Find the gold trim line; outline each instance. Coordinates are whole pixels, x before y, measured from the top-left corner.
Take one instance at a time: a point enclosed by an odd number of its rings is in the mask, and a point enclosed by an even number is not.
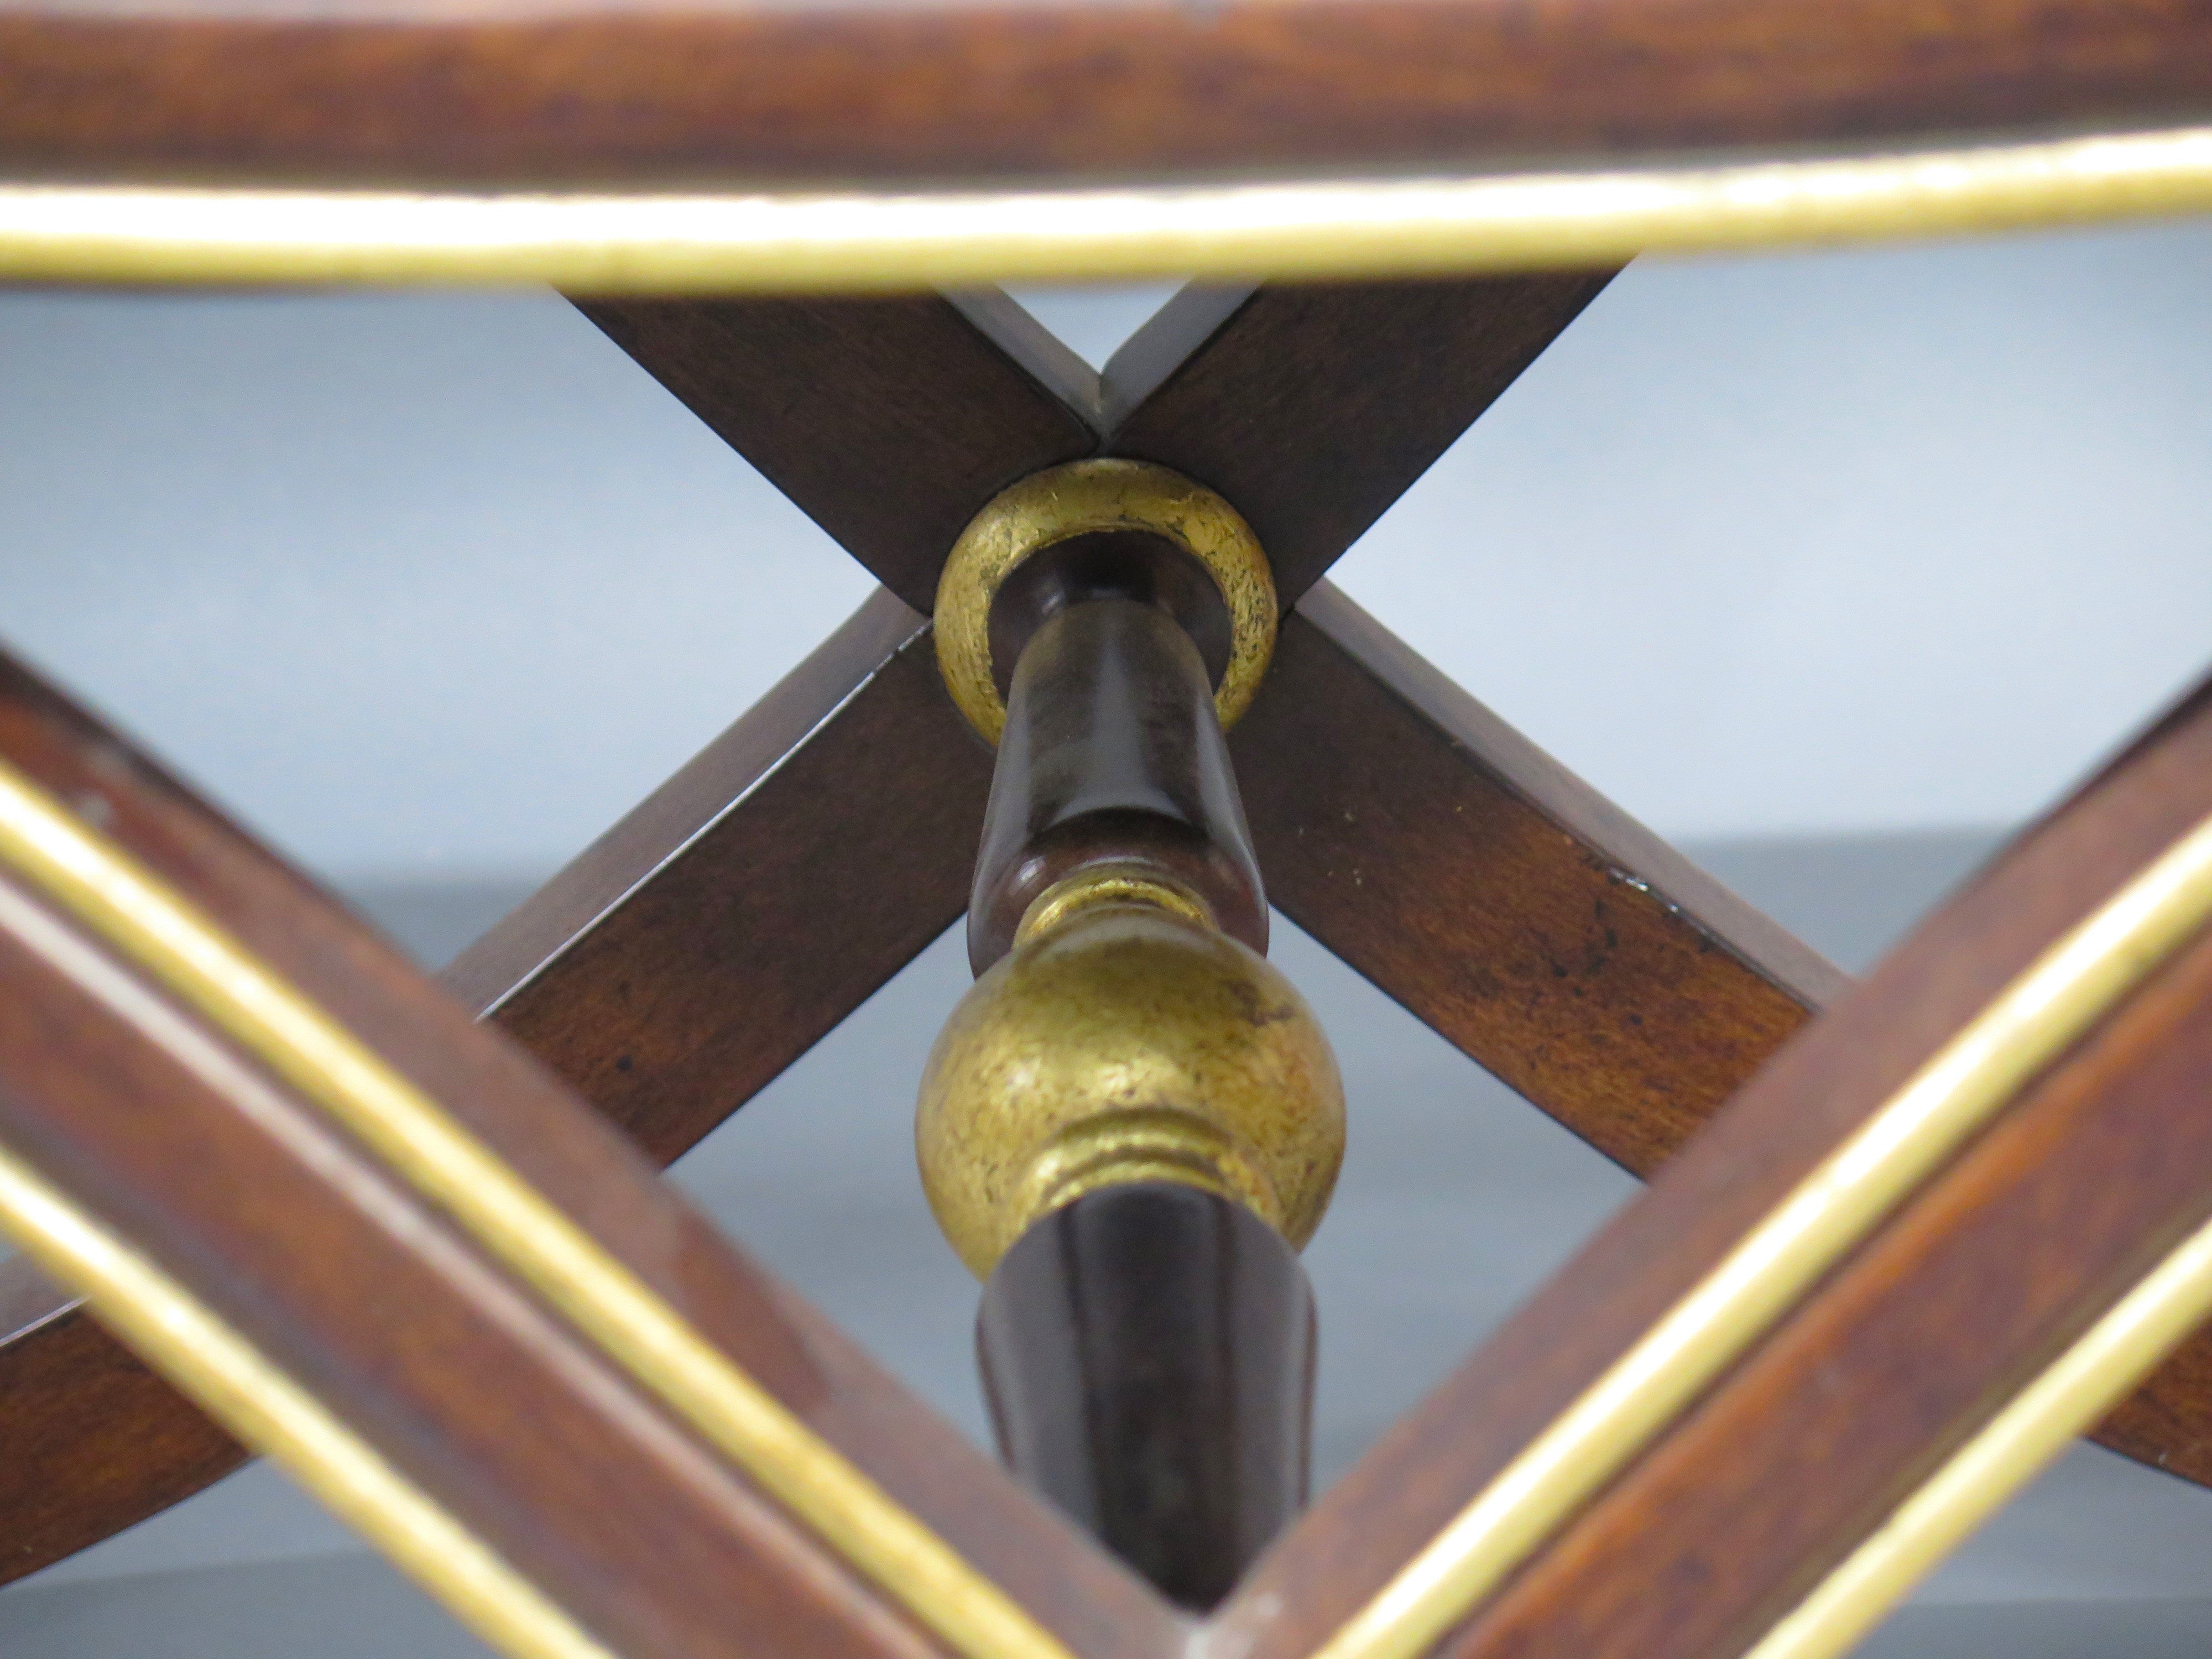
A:
[[[1218,923],[1205,898],[1146,862],[1109,860],[1079,867],[1048,887],[1027,907],[1014,934],[1015,949],[1057,931],[1062,925],[1089,910],[1103,905],[1144,905],[1178,917],[1198,927],[1218,932]]]
[[[555,284],[575,293],[890,290],[1003,282],[1186,276],[1225,279],[1413,276],[1613,263],[1646,252],[1685,253],[1977,233],[2212,210],[2212,126],[1884,154],[1459,177],[892,192],[530,193],[0,183],[0,280],[100,283]]]
[[[967,1659],[1072,1659],[1065,1649],[1009,1596],[694,1329],[676,1310],[445,1111],[124,849],[96,834],[14,768],[0,762],[0,859],[129,957],[353,1133],[404,1180],[448,1212],[465,1231],[520,1274],[606,1353],[776,1498],[836,1552]]]
[[[1948,1461],[1752,1650],[1746,1659],[1838,1659],[1989,1516],[2113,1407],[2212,1314],[2212,1223],[2185,1241]]]
[[[246,1443],[278,1462],[307,1491],[375,1545],[485,1642],[516,1659],[613,1659],[612,1654],[213,1312],[152,1263],[106,1231],[11,1152],[0,1147],[0,1225],[42,1269],[85,1296],[99,1318],[187,1395]]]
[[[1365,1606],[1316,1650],[1315,1659],[1415,1659],[1460,1620],[1582,1503],[1628,1462],[1697,1393],[1773,1325],[1799,1294],[1867,1235],[1944,1158],[2012,1100],[2021,1089],[2212,918],[2212,817],[2202,822],[2031,964],[1745,1235],[1718,1263],[1520,1454]]]

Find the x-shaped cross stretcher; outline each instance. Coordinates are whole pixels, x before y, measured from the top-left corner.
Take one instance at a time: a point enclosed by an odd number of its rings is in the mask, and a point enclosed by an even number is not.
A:
[[[2212,807],[2212,706],[2193,700],[1992,868],[1778,1060],[1843,978],[1483,711],[1322,581],[1323,573],[1591,300],[1603,275],[1183,294],[1095,376],[1001,298],[588,304],[592,319],[861,561],[885,586],[767,699],[453,964],[446,987],[665,1164],[714,1128],[953,921],[963,908],[991,761],[939,684],[924,621],[945,550],[977,507],[1030,471],[1094,453],[1156,460],[1219,490],[1260,535],[1288,613],[1268,679],[1231,745],[1270,898],[1293,921],[1529,1100],[1638,1174],[1651,1174],[1732,1094],[1715,1128],[1304,1519],[1205,1631],[1209,1646],[1292,1659],[1340,1642],[1515,1457],[1951,1034],[2051,943]],[[641,1426],[635,1403],[545,1381],[591,1367],[476,1271],[387,1226],[327,1168],[305,1173],[282,1106],[244,1109],[251,1079],[179,1081],[184,1042],[26,921],[0,926],[0,1098],[27,1103],[12,1125],[109,1206],[316,1360],[329,1394],[559,1595],[581,1620],[638,1654],[741,1650],[766,1634],[809,1652],[920,1653],[941,1637],[811,1528]],[[1729,1656],[1880,1519],[1885,1502],[2118,1292],[2129,1269],[2205,1208],[2184,1097],[2212,1042],[2190,1024],[2206,953],[2192,948],[1960,1150],[1569,1513],[1540,1553],[1447,1620],[1455,1652]],[[436,1097],[657,1286],[776,1397],[1082,1659],[1179,1650],[1190,1628],[1090,1545],[1045,1516],[805,1309],[758,1279],[547,1078],[462,1018],[339,912],[19,670],[0,689],[0,756],[193,899]],[[0,1292],[0,1563],[27,1572],[175,1501],[236,1465],[239,1448],[18,1261]],[[2109,1444],[2197,1480],[2212,1479],[2212,1351],[2187,1346],[2104,1430]],[[471,1376],[514,1375],[609,1486],[546,1470],[469,1405]],[[303,1249],[270,1267],[271,1242],[294,1227],[364,1274],[359,1309]],[[165,1138],[218,1173],[179,1193],[157,1155]],[[324,1200],[239,1216],[239,1192],[313,1191]],[[112,1097],[177,1100],[207,1097],[137,1128]]]

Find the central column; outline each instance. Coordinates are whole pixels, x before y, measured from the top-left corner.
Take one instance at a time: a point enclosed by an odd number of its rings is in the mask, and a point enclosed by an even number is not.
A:
[[[922,1085],[916,1139],[926,1188],[946,1236],[985,1284],[977,1341],[994,1427],[1009,1467],[1180,1604],[1210,1608],[1304,1502],[1310,1455],[1315,1316],[1297,1251],[1318,1224],[1341,1158],[1344,1109],[1334,1057],[1304,1002],[1265,959],[1267,911],[1222,732],[1255,690],[1273,643],[1274,599],[1263,553],[1225,501],[1164,469],[1118,460],[1054,468],[1006,491],[963,534],[939,589],[937,642],[949,688],[1000,754],[970,902],[969,950],[979,978],[933,1048]]]

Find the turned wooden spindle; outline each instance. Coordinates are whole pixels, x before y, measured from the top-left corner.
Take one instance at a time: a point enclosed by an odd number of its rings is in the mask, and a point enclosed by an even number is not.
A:
[[[1033,632],[1018,656],[971,896],[969,931],[971,964],[980,974],[1011,948],[1024,917],[1048,890],[1076,872],[1107,863],[1143,872],[1196,897],[1214,925],[1255,951],[1266,951],[1267,909],[1205,665],[1190,636],[1164,606],[1111,590],[1057,607]]]
[[[1264,960],[1267,910],[1222,731],[1266,664],[1273,602],[1255,542],[1226,504],[1158,467],[1081,463],[1016,486],[971,526],[948,568],[938,629],[949,685],[1000,750],[973,888],[969,946],[980,978],[939,1036],[923,1081],[916,1142],[933,1206],[953,1245],[985,1282],[978,1353],[1002,1454],[1012,1468],[1181,1605],[1212,1607],[1304,1502],[1316,1330],[1311,1292],[1295,1255],[1321,1218],[1342,1152],[1342,1097],[1333,1057],[1304,1000]]]
[[[995,1433],[1006,1462],[1179,1605],[1212,1608],[1303,1506],[1307,1494],[1316,1324],[1310,1285],[1290,1243],[1243,1206],[1196,1187],[1142,1182],[1099,1188],[1032,1224],[988,1280],[978,1322],[977,1350]]]

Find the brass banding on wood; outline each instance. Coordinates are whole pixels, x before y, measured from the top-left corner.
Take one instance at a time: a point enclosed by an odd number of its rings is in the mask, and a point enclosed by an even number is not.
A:
[[[575,295],[903,290],[1018,281],[1188,277],[1225,280],[1428,276],[1611,264],[1643,253],[1709,252],[1956,234],[2212,210],[2212,128],[2197,127],[1891,153],[1449,178],[1348,179],[1054,190],[662,194],[416,191],[21,183],[0,185],[0,277],[18,282],[555,284]]]
[[[984,738],[996,744],[1007,716],[994,671],[989,622],[992,601],[1009,574],[1034,554],[1077,537],[1116,530],[1158,536],[1190,554],[1210,575],[1229,613],[1231,633],[1228,665],[1215,691],[1215,708],[1224,728],[1247,708],[1272,656],[1279,613],[1271,570],[1257,538],[1236,509],[1217,494],[1164,466],[1127,459],[1094,459],[1046,469],[1009,486],[980,511],[956,542],[939,582],[933,632],[940,668],[956,703]]]
[[[676,1408],[851,1562],[967,1659],[1067,1659],[1066,1650],[986,1578],[732,1364],[461,1127],[185,900],[14,769],[0,764],[0,863],[5,863],[323,1107],[539,1289],[603,1349]],[[2033,962],[1778,1205],[1318,1652],[1322,1659],[1414,1659],[1463,1616],[1843,1255],[1870,1233],[1927,1175],[2212,918],[2212,819],[2192,830]],[[1881,1535],[1847,1600],[1791,1627],[1828,1640],[2008,1489],[2050,1443],[2092,1418],[2212,1303],[2212,1239],[2200,1234],[1991,1424]],[[110,1291],[126,1332],[131,1307],[159,1317],[159,1285],[124,1275]],[[0,1193],[27,1239],[40,1191],[33,1178]],[[207,1358],[220,1349],[220,1335],[185,1322],[181,1343]],[[1759,1659],[1815,1659],[1832,1650],[1808,1641],[1802,1652],[1779,1647]]]
[[[615,1659],[540,1591],[204,1304],[146,1257],[117,1237],[14,1153],[0,1147],[0,1228],[46,1273],[84,1296],[99,1317],[168,1380],[246,1443],[272,1460],[385,1553],[478,1636],[514,1659]]]
[[[1746,1659],[1839,1659],[1978,1527],[2109,1412],[2212,1314],[2212,1223],[2185,1240],[1955,1453],[1746,1656]]]
[[[0,762],[0,861],[137,965],[344,1127],[410,1186],[447,1212],[462,1230],[531,1284],[586,1337],[780,1501],[831,1548],[966,1659],[1072,1659],[1066,1648],[1006,1593],[701,1334],[669,1304],[441,1108],[127,851],[83,823],[15,768]]]
[[[1777,1322],[1804,1290],[1874,1230],[1936,1165],[2007,1106],[2037,1074],[2212,920],[2212,819],[2208,817],[2036,959],[1735,1244],[1726,1255],[1515,1458],[1362,1609],[1317,1650],[1316,1659],[1416,1659],[1487,1595],[1580,1505],[1651,1442],[1695,1395]]]

